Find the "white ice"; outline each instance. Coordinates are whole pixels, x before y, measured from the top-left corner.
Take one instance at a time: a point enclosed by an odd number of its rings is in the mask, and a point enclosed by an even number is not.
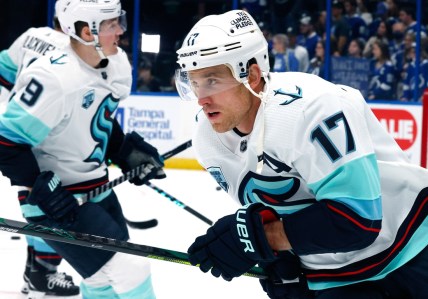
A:
[[[155,228],[144,230],[131,229],[131,242],[178,251],[185,252],[196,237],[204,233],[209,228],[207,224],[158,193],[148,187],[137,187],[126,182],[115,188],[121,202],[126,217],[131,220],[141,221],[156,218],[159,223]],[[152,277],[157,299],[175,299],[262,298],[268,298],[261,288],[258,279],[245,276],[233,279],[230,283],[202,272],[196,267],[158,260],[150,259],[152,267]],[[188,206],[215,222],[220,217],[234,212],[238,205],[230,199],[225,192],[216,190],[217,185],[207,172],[202,171],[180,170],[167,169],[167,178],[162,180],[152,180],[153,184],[161,188]],[[0,231],[0,299],[27,298],[19,292],[23,282],[22,278],[26,255],[26,240],[22,234],[20,240],[12,240],[11,237],[20,235]],[[9,181],[0,175],[0,192],[1,196],[0,217],[19,221],[23,220],[16,197],[16,190],[10,186]],[[75,281],[80,282],[81,278],[64,260],[58,269],[72,275]],[[112,178],[119,176],[119,171],[113,167],[111,174]]]

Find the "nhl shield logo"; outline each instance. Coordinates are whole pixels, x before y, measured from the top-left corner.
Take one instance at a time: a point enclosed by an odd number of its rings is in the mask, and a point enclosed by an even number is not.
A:
[[[88,109],[94,101],[95,96],[95,92],[93,89],[89,91],[83,96],[82,105],[82,106],[84,109]]]
[[[247,140],[242,140],[240,144],[240,150],[241,152],[245,152],[247,149]]]
[[[229,186],[224,176],[220,167],[209,167],[207,170],[211,175],[223,189],[224,190],[227,192],[228,192]]]

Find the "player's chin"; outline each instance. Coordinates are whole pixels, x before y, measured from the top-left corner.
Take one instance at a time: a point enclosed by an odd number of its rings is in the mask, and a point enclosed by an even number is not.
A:
[[[108,56],[114,55],[118,53],[118,46],[111,46],[113,47],[109,47],[109,49],[105,51],[107,53],[104,53]]]

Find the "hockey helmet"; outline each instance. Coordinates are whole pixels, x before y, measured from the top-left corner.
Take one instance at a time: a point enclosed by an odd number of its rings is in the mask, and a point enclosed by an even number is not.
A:
[[[75,30],[75,23],[79,21],[86,22],[90,28],[93,35],[100,35],[100,26],[103,21],[116,18],[119,18],[121,29],[126,32],[126,24],[125,11],[121,9],[121,4],[120,0],[58,0],[55,6],[55,10],[58,16],[62,31],[66,34],[80,40]]]
[[[178,57],[177,61],[179,68],[176,72],[176,86],[180,96],[184,99],[193,99],[189,81],[188,71],[196,70],[219,65],[226,65],[231,71],[233,76],[239,84],[247,82],[248,70],[247,62],[254,57],[262,72],[267,76],[269,69],[268,49],[266,40],[257,24],[250,14],[241,10],[233,10],[223,14],[206,16],[196,23],[185,38],[181,48],[177,51]]]

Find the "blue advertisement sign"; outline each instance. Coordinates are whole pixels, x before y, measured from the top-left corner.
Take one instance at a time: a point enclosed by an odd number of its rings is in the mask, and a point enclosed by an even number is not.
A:
[[[366,99],[368,93],[369,83],[370,67],[370,63],[369,59],[359,58],[335,57],[331,57],[331,82],[338,84],[342,84],[358,89]]]

